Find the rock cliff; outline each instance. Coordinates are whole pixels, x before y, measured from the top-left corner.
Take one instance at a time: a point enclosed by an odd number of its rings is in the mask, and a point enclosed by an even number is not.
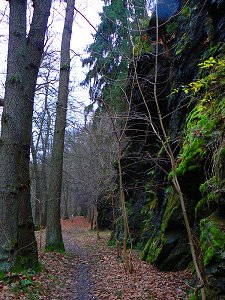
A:
[[[202,256],[209,286],[208,291],[208,299],[225,299],[225,153],[224,129],[225,125],[225,77],[225,22],[224,18],[225,6],[225,0],[211,1],[190,0],[181,2],[181,9],[175,16],[161,26],[158,39],[154,36],[156,31],[151,20],[147,30],[151,51],[139,53],[129,71],[129,83],[127,87],[127,96],[131,101],[131,116],[126,133],[130,141],[123,153],[122,162],[130,227],[134,244],[142,250],[142,258],[162,270],[180,270],[192,265],[186,230],[183,219],[178,196],[171,182],[171,173],[176,171],[184,197],[189,220],[196,239],[198,256]],[[172,170],[169,158],[163,147],[163,134],[154,93],[155,71],[155,55],[159,50],[157,65],[157,99],[162,116],[163,123],[176,160],[176,168]],[[151,122],[158,129],[154,132]]]

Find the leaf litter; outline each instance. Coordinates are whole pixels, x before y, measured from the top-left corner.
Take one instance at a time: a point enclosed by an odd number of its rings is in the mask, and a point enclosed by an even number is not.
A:
[[[54,252],[44,252],[45,231],[43,230],[36,233],[37,240],[39,247],[39,257],[42,267],[42,271],[36,275],[28,271],[27,274],[8,274],[7,282],[0,281],[0,300],[8,300],[15,299],[24,300],[34,299],[51,300],[61,299],[70,300],[115,300],[119,299],[126,300],[164,300],[187,299],[188,282],[192,279],[189,271],[171,272],[163,272],[159,271],[154,267],[140,260],[138,252],[132,250],[132,263],[135,270],[131,273],[125,270],[123,260],[117,257],[116,248],[107,246],[110,235],[109,231],[101,232],[101,239],[97,239],[96,233],[90,230],[90,225],[84,217],[76,217],[71,220],[62,220],[63,237],[66,249],[66,254],[62,254]]]

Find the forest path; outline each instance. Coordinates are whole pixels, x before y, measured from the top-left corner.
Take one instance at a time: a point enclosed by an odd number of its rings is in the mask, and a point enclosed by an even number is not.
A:
[[[92,299],[98,299],[93,296],[93,285],[90,274],[92,273],[92,266],[94,263],[94,261],[90,255],[87,246],[87,240],[90,244],[93,237],[93,233],[90,234],[90,225],[84,217],[76,217],[70,220],[62,220],[61,222],[63,234],[63,238],[66,251],[70,256],[70,260],[77,262],[74,269],[74,280],[72,284],[73,295],[64,295],[65,299],[87,300]]]
[[[0,281],[0,299],[5,300],[9,299],[32,300],[36,299],[47,300],[54,300],[58,299],[63,300],[126,300],[169,300],[180,299],[185,300],[187,287],[185,281],[191,278],[189,272],[159,272],[152,266],[140,260],[137,252],[133,251],[132,256],[132,261],[135,271],[131,273],[125,270],[122,260],[117,258],[115,247],[108,247],[108,240],[110,236],[110,232],[100,232],[101,240],[97,239],[96,232],[90,231],[90,226],[84,217],[76,217],[71,220],[61,220],[62,226],[63,237],[66,249],[66,254],[61,254],[53,252],[45,252],[44,247],[45,231],[38,232],[37,236],[40,260],[44,267],[42,272],[36,275],[27,275],[21,274],[16,282],[6,285]]]
[[[186,295],[185,290],[188,288],[184,281],[188,279],[190,274],[183,272],[159,272],[153,267],[140,260],[137,252],[133,252],[132,259],[134,267],[134,271],[132,274],[124,270],[124,265],[121,259],[117,259],[115,248],[108,247],[108,241],[110,236],[110,232],[100,232],[101,239],[97,240],[96,233],[90,230],[90,225],[84,217],[76,217],[71,220],[61,220],[64,241],[66,250],[69,254],[70,259],[74,266],[73,279],[68,293],[61,296],[61,299],[67,299],[88,300],[92,299],[101,300],[114,300],[118,299],[127,300],[164,300],[185,299]]]

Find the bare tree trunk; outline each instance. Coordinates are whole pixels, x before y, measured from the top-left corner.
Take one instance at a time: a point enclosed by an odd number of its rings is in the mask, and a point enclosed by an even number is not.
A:
[[[44,154],[42,159],[41,174],[41,185],[42,201],[41,218],[41,227],[44,228],[46,227],[47,209],[48,193],[47,175],[46,164],[46,154],[44,157]]]
[[[97,205],[95,204],[93,204],[93,229],[96,229],[97,234],[97,238],[100,239],[99,227],[98,220],[98,214]]]
[[[49,140],[50,131],[51,123],[51,115],[49,111],[48,102],[49,88],[49,84],[47,84],[45,88],[46,89],[45,94],[45,110],[47,114],[47,123],[46,134],[43,140],[42,141],[42,151],[43,153],[41,165],[41,185],[42,201],[41,220],[41,227],[45,229],[46,223],[47,210],[48,192],[47,172],[47,155]]]
[[[118,219],[116,217],[115,210],[115,206],[114,197],[112,193],[111,197],[112,201],[111,200],[112,207],[113,221],[115,225],[115,236],[116,246],[117,254],[117,258],[120,258],[121,254],[120,248],[120,244],[118,236]]]
[[[47,27],[47,23],[51,5],[51,0],[46,0],[44,6],[41,0],[36,0],[31,27],[27,39],[26,36],[26,12],[27,0],[15,0],[9,2],[10,7],[9,30],[9,43],[8,52],[7,73],[2,122],[2,134],[0,154],[0,208],[0,224],[1,228],[0,233],[0,270],[7,271],[12,269],[33,268],[38,265],[37,248],[34,232],[30,200],[30,183],[29,164],[32,127],[33,102],[37,77],[43,52],[45,32]]]
[[[95,220],[94,207],[92,203],[91,206],[90,212],[91,220],[91,230],[94,230],[95,228]]]
[[[124,191],[122,173],[121,158],[120,147],[120,143],[118,146],[118,162],[119,180],[120,198],[120,202],[122,210],[123,222],[123,254],[125,265],[125,267],[128,271],[131,268],[129,260],[127,253],[127,247],[128,229],[128,224],[126,208]]]
[[[40,225],[41,211],[41,194],[40,177],[40,173],[38,167],[37,157],[37,153],[33,143],[32,141],[31,150],[33,161],[33,165],[35,184],[35,193],[33,217],[34,221],[35,229],[37,230],[40,228],[41,224]]]
[[[96,227],[97,235],[97,239],[98,239],[102,238],[100,236],[99,225],[98,220],[98,216],[99,214],[97,208],[96,210]]]
[[[0,153],[1,157],[0,172],[0,177],[1,191],[0,189],[1,209],[1,231],[0,240],[1,248],[0,250],[1,262],[0,266],[1,270],[5,271],[10,269],[10,267],[15,266],[17,257],[15,254],[18,249],[18,227],[18,213],[19,183],[19,165],[21,153],[22,143],[20,128],[22,127],[21,120],[21,107],[15,104],[23,98],[21,73],[21,67],[22,63],[21,58],[25,46],[26,18],[26,2],[15,1],[10,6],[9,33],[9,43],[8,56],[7,73],[5,95],[5,102],[2,119],[2,139]],[[17,30],[17,36],[13,34]],[[12,82],[14,77],[15,78],[14,83]],[[10,63],[10,61],[18,63]]]
[[[35,89],[39,69],[44,49],[44,45],[45,33],[47,29],[47,24],[51,6],[51,0],[46,0],[44,5],[42,0],[36,0],[35,3],[32,21],[29,34],[26,40],[26,45],[23,76],[24,78],[24,98],[21,117],[23,121],[22,131],[23,143],[23,147],[19,177],[22,180],[23,190],[21,190],[19,210],[18,239],[19,243],[18,243],[20,254],[22,257],[21,264],[25,257],[31,257],[32,262],[32,254],[36,256],[36,242],[33,233],[31,234],[31,227],[33,232],[33,226],[30,225],[33,224],[32,215],[30,204],[30,177],[29,170],[30,150],[32,135],[32,124],[33,108]]]
[[[31,148],[32,159],[33,159],[31,180],[34,181],[33,187],[35,185],[35,193],[31,199],[32,205],[32,210],[35,227],[37,229],[45,227],[46,211],[45,207],[47,202],[47,186],[46,163],[46,157],[49,140],[49,136],[51,121],[51,117],[49,111],[48,105],[49,89],[49,82],[50,68],[47,75],[43,78],[46,82],[44,88],[45,92],[44,99],[44,108],[43,112],[39,118],[40,122],[38,135],[33,138]],[[41,153],[42,151],[41,163],[39,163],[37,157],[38,150],[40,146],[40,139],[41,141]],[[47,118],[47,126],[45,126],[46,116]]]
[[[49,194],[49,199],[47,205],[46,241],[46,249],[51,250],[57,250],[62,251],[64,248],[62,237],[60,219],[60,205],[62,182],[63,160],[65,131],[66,123],[66,117],[68,98],[70,66],[70,43],[71,39],[75,0],[67,0],[66,14],[62,39],[61,50],[61,58],[60,69],[59,86],[58,99],[56,111],[55,131],[54,132],[53,145],[51,163]]]
[[[68,207],[69,203],[69,189],[68,184],[69,186],[68,182],[64,182],[64,206],[65,204],[64,211],[64,219],[69,219]]]

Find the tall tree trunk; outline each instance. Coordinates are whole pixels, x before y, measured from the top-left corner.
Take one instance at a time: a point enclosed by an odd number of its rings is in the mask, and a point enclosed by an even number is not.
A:
[[[26,39],[26,1],[14,1],[10,6],[9,31],[8,59],[6,85],[5,92],[4,107],[2,119],[2,137],[0,153],[1,160],[0,169],[0,192],[1,206],[0,217],[1,221],[0,242],[1,246],[0,251],[0,255],[1,261],[0,266],[1,270],[5,271],[9,270],[10,267],[15,265],[16,257],[16,253],[18,249],[18,230],[17,226],[18,222],[18,199],[20,182],[19,179],[19,165],[22,148],[21,127],[21,106],[16,103],[21,103],[23,96],[23,88],[21,74],[22,58],[22,54],[24,50]]]
[[[33,227],[32,214],[30,204],[30,180],[29,167],[30,149],[32,137],[32,122],[35,88],[44,48],[45,33],[47,29],[47,24],[51,6],[51,0],[45,0],[45,6],[42,0],[35,0],[33,16],[29,34],[26,40],[26,44],[23,75],[24,83],[24,91],[23,112],[22,116],[23,124],[22,128],[23,148],[21,159],[21,163],[19,176],[22,181],[23,189],[20,194],[18,238],[18,244],[23,261],[24,257],[31,257],[32,261],[32,256],[31,247],[36,248],[36,243],[35,238],[31,240],[31,229],[33,231]]]
[[[6,83],[3,114],[2,121],[2,132],[0,154],[0,228],[0,270],[5,271],[13,269],[30,268],[37,267],[38,263],[36,242],[34,234],[34,229],[31,210],[30,197],[30,181],[29,166],[30,150],[32,131],[32,124],[33,102],[37,77],[44,46],[44,39],[47,26],[48,17],[50,13],[51,0],[46,0],[44,6],[41,0],[36,0],[31,27],[27,39],[26,36],[26,14],[27,0],[15,0],[9,2],[10,7],[9,30],[9,40]]]
[[[65,131],[66,123],[66,117],[68,98],[70,66],[70,43],[71,39],[75,0],[67,0],[66,16],[65,19],[61,47],[61,57],[60,70],[59,85],[58,100],[56,110],[56,117],[52,152],[51,165],[49,189],[49,199],[47,205],[46,241],[46,249],[51,250],[64,250],[64,247],[62,237],[60,219],[60,205],[62,182],[63,160]]]
[[[44,112],[40,120],[40,126],[38,135],[35,139],[36,145],[34,143],[34,139],[32,139],[31,150],[33,161],[33,167],[32,169],[34,174],[35,184],[35,192],[33,204],[33,217],[34,221],[35,229],[40,229],[40,227],[45,227],[45,216],[44,218],[45,205],[47,202],[47,186],[46,169],[43,164],[46,159],[46,155],[47,147],[49,141],[50,121],[50,116],[48,107],[49,87],[49,78],[50,70],[46,78],[45,77],[46,82],[45,89],[45,103]],[[42,138],[42,151],[43,155],[42,160],[42,167],[40,172],[39,167],[37,156],[38,149],[39,143]],[[44,124],[46,115],[47,113],[47,123],[46,134],[44,138],[43,137]]]
[[[48,192],[47,171],[47,155],[49,144],[49,140],[51,125],[51,116],[48,105],[49,85],[48,83],[45,88],[45,110],[47,114],[46,134],[42,140],[42,149],[43,155],[41,161],[41,186],[42,200],[41,221],[41,227],[44,228],[46,227],[47,205],[48,197]]]
[[[66,173],[64,173],[64,179],[62,183],[62,187],[61,200],[61,212],[64,220],[66,220],[70,219],[70,215],[71,215],[72,215],[72,211],[69,216],[69,184],[66,178]]]
[[[46,227],[47,209],[48,193],[47,170],[47,162],[46,153],[43,149],[43,154],[41,166],[41,189],[42,201],[41,218],[41,227],[44,228]]]
[[[96,225],[97,239],[100,239],[99,225],[98,221],[98,217],[99,213],[98,212],[97,205],[95,205],[95,221]]]
[[[35,182],[35,193],[34,198],[35,196],[34,203],[33,216],[35,228],[37,230],[40,228],[41,224],[41,208],[42,204],[41,197],[40,175],[40,172],[38,166],[37,156],[37,152],[33,143],[32,141],[31,150],[33,161],[33,170]]]
[[[69,189],[68,184],[69,186],[68,182],[65,182],[64,198],[64,206],[65,204],[64,211],[64,219],[69,219],[68,207],[69,205]]]

